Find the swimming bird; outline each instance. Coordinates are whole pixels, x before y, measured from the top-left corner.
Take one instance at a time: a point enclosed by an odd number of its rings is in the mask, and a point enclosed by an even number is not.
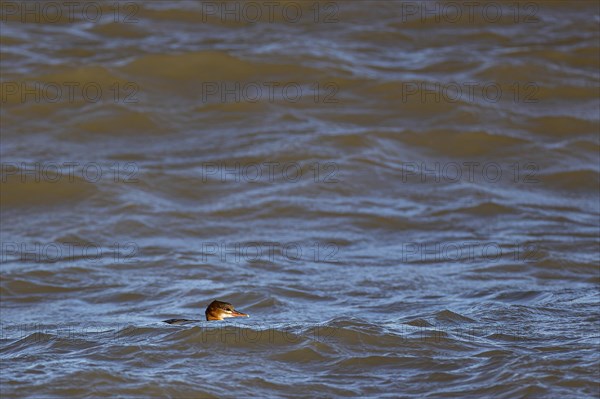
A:
[[[218,320],[222,320],[226,318],[237,317],[249,317],[249,315],[235,310],[232,304],[225,302],[215,300],[209,304],[205,311],[206,320],[209,321]],[[186,324],[192,322],[197,322],[201,320],[179,319],[169,319],[164,321],[165,323],[172,324]]]

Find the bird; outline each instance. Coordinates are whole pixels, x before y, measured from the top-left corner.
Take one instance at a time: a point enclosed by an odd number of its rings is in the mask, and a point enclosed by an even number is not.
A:
[[[225,318],[238,317],[249,317],[249,315],[235,310],[233,305],[227,302],[217,301],[219,300],[215,300],[209,304],[205,311],[206,320],[211,321],[224,320]],[[163,321],[164,323],[177,325],[184,324],[201,321],[202,320],[179,319],[169,319]]]

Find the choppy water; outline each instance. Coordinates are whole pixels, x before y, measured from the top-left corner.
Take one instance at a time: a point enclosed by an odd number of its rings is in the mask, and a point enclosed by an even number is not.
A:
[[[271,11],[266,3],[156,2],[96,3],[58,15],[52,3],[2,2],[2,116],[0,393],[2,397],[203,397],[501,397],[593,398],[599,396],[599,7],[594,1],[500,3],[334,2],[284,2]],[[214,299],[228,300],[251,318],[182,326],[163,325],[160,320],[175,317],[202,318],[205,306]]]

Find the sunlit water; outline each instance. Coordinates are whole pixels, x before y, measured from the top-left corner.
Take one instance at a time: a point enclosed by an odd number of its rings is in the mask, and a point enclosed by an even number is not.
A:
[[[15,2],[2,3],[2,121],[0,394],[4,397],[261,397],[516,397],[591,398],[599,395],[599,12],[597,2],[493,3],[484,13],[482,4],[471,11],[459,1],[460,19],[448,3],[380,2],[291,3],[273,10],[272,18],[263,2],[261,21],[249,24],[255,13],[234,2],[230,18],[221,17],[221,3],[154,2],[102,3],[100,18],[78,12],[58,18],[40,3],[28,14]],[[205,306],[214,299],[228,300],[251,318],[168,326],[160,321],[172,317],[202,318]],[[504,13],[497,19],[490,13],[498,7]]]

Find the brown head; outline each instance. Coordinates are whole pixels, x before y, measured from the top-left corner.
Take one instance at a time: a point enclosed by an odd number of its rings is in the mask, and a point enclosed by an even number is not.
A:
[[[237,317],[250,317],[247,314],[239,312],[235,310],[232,304],[215,300],[207,307],[205,313],[207,321],[216,320],[223,320],[224,318]]]

